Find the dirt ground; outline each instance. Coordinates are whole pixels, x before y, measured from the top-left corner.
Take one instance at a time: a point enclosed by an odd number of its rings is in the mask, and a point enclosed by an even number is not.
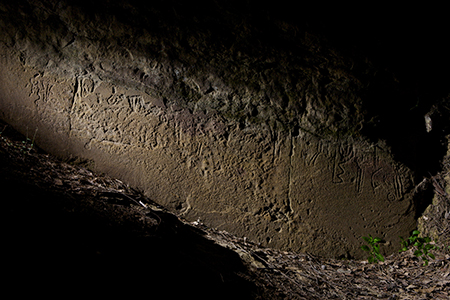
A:
[[[0,123],[0,183],[2,194],[2,243],[4,251],[2,269],[7,279],[3,281],[3,291],[19,296],[28,295],[64,298],[72,295],[105,297],[123,295],[132,298],[136,296],[163,299],[194,297],[198,299],[450,299],[450,251],[441,246],[427,267],[413,255],[413,250],[388,256],[384,263],[372,264],[362,261],[325,259],[305,253],[284,252],[263,247],[244,238],[239,238],[225,232],[206,227],[200,222],[189,223],[154,203],[139,192],[120,181],[88,170],[79,162],[63,162],[43,152],[33,145],[32,137],[21,136],[5,123]]]

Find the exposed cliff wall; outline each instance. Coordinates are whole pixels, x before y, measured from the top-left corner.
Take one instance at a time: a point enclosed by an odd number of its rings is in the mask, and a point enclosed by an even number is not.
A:
[[[0,109],[1,117],[29,136],[37,130],[37,143],[43,148],[62,157],[89,160],[94,168],[118,177],[143,190],[149,197],[190,220],[200,219],[209,226],[217,227],[274,247],[312,252],[324,256],[359,256],[360,237],[370,233],[388,240],[387,252],[397,248],[391,242],[415,227],[414,171],[391,155],[389,144],[368,140],[360,131],[365,126],[370,128],[373,115],[367,108],[373,106],[373,86],[388,86],[396,83],[386,75],[381,85],[377,69],[363,57],[346,56],[304,28],[257,10],[246,1],[238,10],[232,4],[210,1],[199,7],[168,1],[149,5],[131,1],[127,4],[117,4],[112,1],[97,1],[95,5],[77,1],[20,1],[12,5],[0,4]]]

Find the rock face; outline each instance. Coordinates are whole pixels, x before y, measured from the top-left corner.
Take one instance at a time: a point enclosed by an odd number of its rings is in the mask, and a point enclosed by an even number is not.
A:
[[[425,116],[426,128],[429,133],[441,133],[443,137],[441,142],[446,146],[447,152],[441,162],[442,166],[442,170],[434,176],[429,179],[422,182],[418,187],[424,189],[428,186],[432,186],[435,192],[431,203],[425,210],[422,215],[418,220],[418,230],[425,236],[429,236],[433,240],[447,246],[450,244],[450,177],[450,129],[448,124],[448,120],[450,116],[450,109],[448,106],[450,99],[450,95],[435,104]]]
[[[80,1],[19,1],[13,5],[0,4],[0,116],[28,136],[34,137],[41,148],[65,158],[87,161],[91,167],[117,177],[142,190],[152,199],[189,220],[200,220],[206,224],[277,248],[306,251],[325,256],[360,257],[361,236],[371,234],[386,239],[386,252],[394,251],[398,235],[407,236],[416,225],[413,196],[414,172],[394,158],[384,142],[371,142],[359,132],[369,122],[364,105],[376,74],[374,67],[363,59],[349,58],[298,26],[247,8],[234,10],[231,2],[210,1],[199,10],[169,0],[150,7],[131,1],[127,5],[98,0],[94,6]]]

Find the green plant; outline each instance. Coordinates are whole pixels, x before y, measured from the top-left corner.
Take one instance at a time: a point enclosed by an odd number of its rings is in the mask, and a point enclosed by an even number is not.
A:
[[[5,142],[8,147],[12,147],[18,150],[22,153],[30,153],[34,146],[34,144],[38,129],[36,128],[32,139],[31,140],[28,136],[28,128],[27,130],[27,134],[24,141],[23,139],[20,145],[20,143],[11,142],[9,139],[2,136],[3,131],[5,130],[7,126],[5,126],[1,132],[0,130],[0,139]]]
[[[421,257],[424,262],[424,266],[428,265],[430,259],[428,258],[435,259],[435,256],[429,251],[440,249],[435,245],[430,243],[432,240],[428,237],[419,237],[420,231],[415,230],[409,238],[405,240],[401,236],[401,248],[399,252],[403,252],[408,250],[410,246],[416,247],[414,254],[417,257]]]
[[[30,153],[30,152],[33,148],[34,147],[34,143],[38,129],[36,128],[34,135],[32,139],[28,138],[28,133],[25,141],[22,141],[22,150],[20,151],[25,152]],[[27,130],[28,132],[28,129]]]
[[[365,245],[361,246],[361,249],[369,253],[370,255],[368,258],[368,262],[371,263],[384,262],[385,259],[384,259],[383,255],[380,254],[380,249],[379,244],[382,240],[379,238],[374,238],[370,235],[367,237],[362,237],[369,245],[370,246]]]

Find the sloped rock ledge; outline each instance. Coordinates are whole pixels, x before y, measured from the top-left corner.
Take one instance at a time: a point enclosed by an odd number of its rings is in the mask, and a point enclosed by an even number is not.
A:
[[[363,135],[380,122],[372,108],[395,99],[407,103],[391,73],[382,71],[361,55],[346,55],[311,31],[270,14],[253,11],[250,6],[240,11],[227,1],[214,1],[195,8],[175,1],[159,2],[150,7],[139,1],[119,4],[113,1],[98,1],[95,5],[86,1],[20,1],[8,4],[0,3],[0,111],[2,118],[25,134],[36,136],[35,142],[47,151],[65,159],[75,158],[90,161],[94,170],[107,173],[141,190],[147,197],[191,221],[200,220],[206,224],[278,249],[307,251],[332,257],[359,257],[360,236],[371,233],[387,240],[386,253],[395,251],[394,242],[400,234],[405,236],[416,227],[419,200],[413,195],[418,176],[413,161],[393,156],[390,144]],[[397,142],[404,148],[410,147],[423,125],[421,120]],[[400,117],[409,106],[395,111]],[[334,246],[336,239],[343,243],[341,249]]]
[[[48,296],[65,294],[76,295],[118,296],[122,293],[128,297],[133,296],[183,297],[194,296],[198,299],[336,299],[422,299],[426,296],[435,299],[448,299],[450,292],[450,251],[439,251],[428,267],[423,267],[410,251],[390,256],[380,265],[371,265],[364,261],[326,259],[303,253],[287,252],[263,247],[248,240],[207,227],[199,222],[189,223],[171,214],[119,180],[96,174],[83,167],[64,163],[23,142],[26,137],[15,134],[3,123],[0,137],[0,184],[3,195],[3,221],[8,224],[2,236],[7,261],[3,265],[3,271],[8,273],[5,283],[6,292],[35,295],[44,293]]]

